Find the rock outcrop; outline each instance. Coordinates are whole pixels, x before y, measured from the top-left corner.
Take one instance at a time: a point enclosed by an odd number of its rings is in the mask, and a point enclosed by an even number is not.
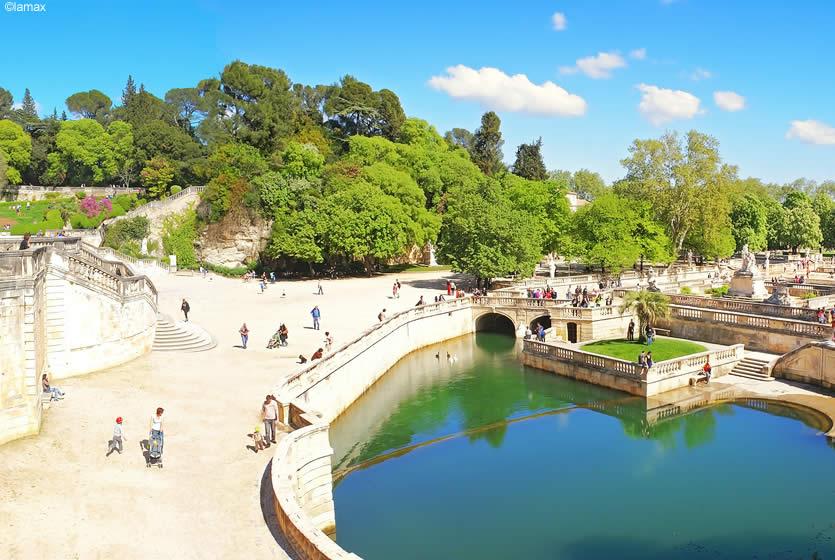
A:
[[[255,216],[245,220],[235,220],[228,216],[221,221],[208,225],[201,233],[196,244],[197,254],[202,261],[218,266],[233,268],[245,266],[247,262],[257,260],[260,254],[266,247],[271,234],[272,222]]]

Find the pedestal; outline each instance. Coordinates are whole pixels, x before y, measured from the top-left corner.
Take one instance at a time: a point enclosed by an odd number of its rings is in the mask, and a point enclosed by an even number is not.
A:
[[[738,272],[733,275],[729,288],[728,294],[735,297],[744,297],[754,299],[764,299],[769,295],[765,285],[764,280],[760,275],[749,272]]]

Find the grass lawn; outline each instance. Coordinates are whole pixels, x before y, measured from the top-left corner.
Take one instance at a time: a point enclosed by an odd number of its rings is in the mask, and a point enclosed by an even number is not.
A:
[[[7,224],[13,225],[18,224],[35,224],[44,221],[46,212],[52,207],[52,201],[43,200],[30,203],[30,208],[26,209],[26,201],[4,202],[0,204],[0,226]],[[22,205],[21,213],[19,216],[12,208],[18,204]]]
[[[650,347],[623,339],[600,341],[583,345],[580,349],[584,351],[621,359],[635,362],[640,352],[648,349],[652,352],[653,362],[658,362],[691,354],[703,352],[707,350],[703,345],[689,341],[665,338],[656,338]]]

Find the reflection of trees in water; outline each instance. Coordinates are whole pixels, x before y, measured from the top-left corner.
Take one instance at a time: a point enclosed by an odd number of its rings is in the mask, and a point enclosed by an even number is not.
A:
[[[624,433],[630,437],[637,439],[650,439],[658,442],[666,449],[673,449],[677,444],[677,434],[682,433],[684,442],[687,447],[692,449],[708,443],[714,439],[716,432],[716,415],[733,415],[733,408],[727,404],[721,404],[691,412],[686,414],[665,419],[659,422],[651,424],[647,421],[645,415],[642,419],[626,417],[620,418]]]

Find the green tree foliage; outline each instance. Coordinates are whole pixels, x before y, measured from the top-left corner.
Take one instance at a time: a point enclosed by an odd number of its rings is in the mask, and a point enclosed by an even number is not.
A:
[[[343,136],[363,135],[368,136],[381,135],[391,140],[396,140],[399,136],[401,127],[406,119],[398,96],[390,90],[384,89],[376,92],[367,84],[347,74],[341,79],[339,84],[328,91],[323,107],[325,113],[328,117],[330,126],[336,130]]]
[[[126,218],[116,221],[106,228],[103,242],[104,246],[110,247],[123,253],[130,254],[134,252],[134,246],[139,246],[139,242],[150,234],[150,222],[145,216],[137,216],[132,218]]]
[[[760,251],[766,249],[768,242],[768,208],[757,195],[747,193],[737,199],[733,204],[731,215],[732,231],[735,242],[735,250],[741,250],[746,243],[751,251]]]
[[[500,179],[504,192],[515,208],[532,216],[531,229],[524,233],[539,240],[543,253],[551,253],[568,254],[571,241],[571,221],[570,210],[566,196],[567,190],[556,181],[533,181],[524,179],[515,175],[507,174]]]
[[[787,208],[783,215],[780,238],[783,246],[788,246],[794,253],[800,248],[811,248],[815,249],[820,247],[823,237],[820,226],[820,219],[810,204],[802,204],[791,208]]]
[[[655,325],[659,319],[668,317],[670,313],[669,302],[669,296],[659,292],[654,292],[642,290],[627,292],[619,310],[621,314],[628,311],[634,314],[638,318],[639,324],[639,341],[643,340],[645,336],[645,327]]]
[[[22,176],[29,165],[32,151],[32,144],[30,136],[25,132],[21,126],[10,120],[0,120],[0,152],[6,164],[6,178],[10,184],[21,184]]]
[[[146,187],[149,197],[154,199],[161,198],[167,195],[169,186],[171,185],[175,175],[175,170],[171,163],[166,159],[160,156],[156,156],[146,162],[141,172],[142,184]]]
[[[823,238],[822,243],[824,247],[831,248],[835,248],[835,202],[832,197],[827,191],[822,189],[817,192],[812,202],[812,206],[820,221],[820,226]]]
[[[501,122],[497,114],[491,111],[484,114],[481,119],[481,126],[475,132],[470,153],[471,159],[481,171],[487,175],[492,176],[504,168],[502,161],[502,151],[503,141],[500,129]]]
[[[736,169],[721,162],[717,139],[691,130],[683,141],[676,133],[667,133],[659,139],[635,140],[629,150],[631,155],[620,162],[626,169],[626,179],[617,183],[615,189],[617,194],[635,200],[651,203],[658,221],[663,223],[676,252],[681,252],[688,237],[692,240],[701,240],[707,248],[715,252],[728,244],[716,230],[730,230],[730,224],[727,218],[729,189],[736,175]],[[717,214],[717,209],[723,210],[725,214]],[[709,240],[721,240],[717,244]]]
[[[137,93],[136,84],[131,74],[129,75],[124,89],[122,93],[121,102],[122,106],[126,106],[130,104]]]
[[[598,198],[594,202],[579,209],[574,217],[573,237],[578,246],[577,251],[582,260],[588,264],[617,272],[631,267],[640,261],[657,262],[668,262],[672,260],[669,238],[665,234],[662,227],[650,217],[649,206],[637,204],[614,194],[607,194]]]
[[[599,173],[594,172],[587,169],[581,169],[573,174],[571,181],[572,189],[580,197],[586,200],[590,201],[606,193],[606,186],[605,182]]]
[[[113,111],[113,116],[130,124],[136,129],[140,128],[154,122],[162,122],[173,125],[176,124],[176,108],[153,95],[143,89],[141,89],[129,98],[129,102]]]
[[[192,138],[187,132],[178,127],[159,120],[153,120],[136,129],[134,137],[136,161],[146,161],[156,157],[162,157],[169,161],[175,169],[175,182],[182,184],[193,184],[197,179],[195,175],[195,167],[199,165],[203,156],[203,151],[199,143]]]
[[[22,123],[30,123],[37,122],[39,119],[37,105],[28,88],[26,88],[19,108],[16,112],[18,116],[18,120]]]
[[[474,135],[469,130],[462,128],[453,128],[453,129],[445,133],[444,138],[451,148],[462,148],[469,152],[472,146]]]
[[[194,209],[189,209],[183,212],[166,217],[163,221],[162,234],[162,244],[165,255],[176,255],[178,268],[196,268],[198,263],[194,246],[197,236],[197,217]]]
[[[188,132],[192,132],[199,123],[199,120],[204,114],[201,108],[201,100],[198,88],[175,88],[168,91],[165,95],[165,102],[173,107],[176,113],[177,124],[183,129]]]
[[[99,122],[87,118],[75,121],[63,121],[56,137],[56,151],[49,154],[46,175],[54,184],[62,184],[67,181],[73,184],[102,184],[117,175],[119,168],[119,162],[114,140]],[[125,129],[119,127],[120,134]]]
[[[528,233],[537,229],[533,216],[516,208],[502,192],[499,185],[492,180],[486,179],[477,187],[456,187],[447,192],[447,211],[443,216],[438,239],[438,253],[443,260],[452,265],[454,270],[471,274],[480,278],[490,279],[513,273],[531,274],[542,253],[539,239]]]
[[[73,113],[84,119],[93,119],[103,123],[108,118],[112,105],[111,99],[101,91],[93,89],[88,91],[75,93],[66,99],[67,108]]]
[[[537,141],[529,144],[522,144],[517,148],[515,161],[512,168],[513,173],[524,178],[534,180],[544,180],[547,176],[547,172],[541,152],[542,142],[541,137]]]
[[[0,87],[0,119],[8,119],[12,117],[13,113],[13,106],[14,102],[12,94],[7,89]]]

